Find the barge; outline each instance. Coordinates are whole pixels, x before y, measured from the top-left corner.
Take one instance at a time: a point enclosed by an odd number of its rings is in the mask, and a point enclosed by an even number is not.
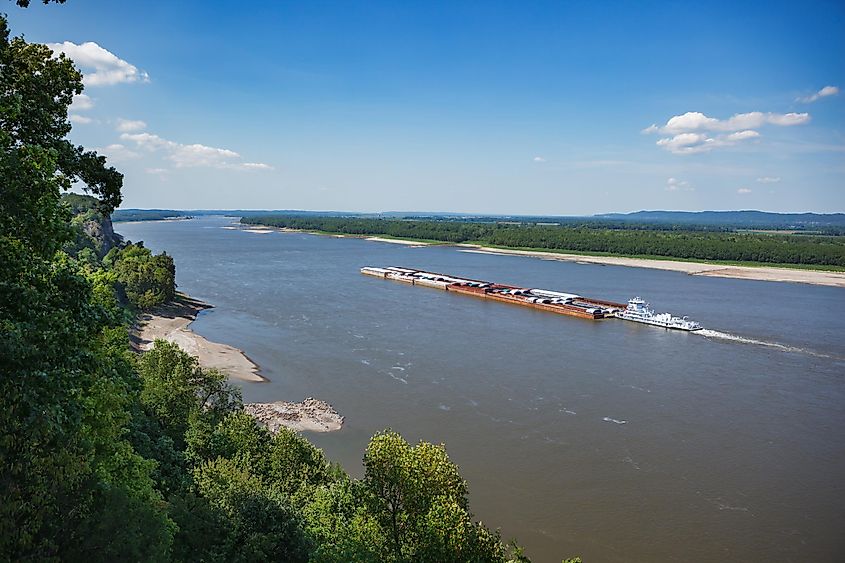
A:
[[[701,330],[701,325],[684,317],[678,318],[667,313],[655,314],[641,298],[633,298],[626,304],[586,297],[575,294],[536,288],[527,288],[484,281],[401,267],[362,267],[361,273],[370,276],[449,291],[466,295],[529,307],[559,314],[595,320],[606,318],[614,318],[671,329],[690,331]]]
[[[589,298],[571,293],[493,283],[474,279],[457,277],[449,275],[399,267],[365,267],[360,270],[362,274],[407,283],[411,285],[419,285],[502,302],[520,305],[565,315],[595,320],[614,316],[616,312],[626,308],[625,304]]]

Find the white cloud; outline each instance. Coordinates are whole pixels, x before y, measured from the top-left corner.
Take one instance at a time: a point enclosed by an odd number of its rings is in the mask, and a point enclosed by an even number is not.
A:
[[[811,103],[816,101],[823,97],[827,97],[837,95],[840,91],[839,87],[829,85],[824,87],[817,92],[811,95],[804,97],[800,97],[795,100],[797,101],[807,103]]]
[[[119,132],[129,132],[140,131],[146,128],[146,122],[139,120],[131,120],[119,118],[117,120],[116,130]]]
[[[164,168],[148,168],[144,171],[149,174],[164,174],[168,172],[169,172],[169,170]]]
[[[717,135],[713,136],[703,133],[683,133],[670,137],[659,139],[656,144],[674,154],[694,154],[708,152],[716,148],[731,146],[743,141],[758,138],[761,134],[752,130],[745,130],[723,135]]]
[[[81,124],[90,124],[93,120],[92,118],[85,116],[71,113],[68,117],[71,122]]]
[[[103,154],[110,160],[114,162],[118,162],[140,158],[138,157],[142,156],[138,153],[121,144],[111,144],[104,147],[95,149],[97,152]]]
[[[674,154],[691,154],[707,152],[716,148],[731,146],[742,142],[760,138],[760,133],[754,129],[764,125],[791,126],[807,123],[810,119],[809,113],[789,113],[785,114],[754,112],[737,114],[727,119],[722,120],[708,116],[700,112],[689,112],[669,118],[665,125],[661,127],[654,124],[642,130],[644,134],[659,133],[667,136],[658,140],[655,144]]]
[[[752,189],[746,187],[742,187],[737,190],[738,195],[739,194],[744,195],[752,193]]]
[[[681,190],[686,191],[694,191],[694,190],[688,181],[682,180],[673,177],[667,178],[667,185],[665,189],[668,191],[677,191]]]
[[[533,158],[533,162],[541,163],[546,162],[546,159],[540,156],[536,156]]]
[[[758,177],[755,182],[767,184],[770,183],[777,183],[781,181],[781,177]]]
[[[811,116],[807,113],[794,113],[780,114],[774,113],[752,112],[737,114],[725,120],[709,117],[700,112],[688,112],[684,114],[671,117],[664,126],[660,127],[654,124],[643,130],[644,133],[658,132],[663,134],[676,135],[682,133],[699,131],[730,132],[748,129],[758,128],[766,124],[770,124],[782,126],[789,126],[807,123]]]
[[[72,103],[69,109],[72,111],[82,111],[91,109],[94,107],[94,103],[92,99],[88,95],[84,94],[73,95]]]
[[[239,161],[240,155],[232,150],[207,146],[200,144],[184,144],[164,139],[157,135],[144,132],[145,133],[122,133],[120,139],[134,142],[138,147],[150,152],[165,152],[165,158],[172,162],[176,168],[201,167],[206,167],[222,169],[236,169],[253,170],[260,169],[269,170],[273,168],[268,164],[252,162],[244,163]]]
[[[46,45],[53,50],[55,54],[64,53],[83,71],[83,82],[88,86],[101,86],[122,83],[149,82],[148,74],[110,52],[94,42],[87,42],[78,44],[68,41],[61,43],[47,43]],[[94,72],[88,72],[91,68]]]

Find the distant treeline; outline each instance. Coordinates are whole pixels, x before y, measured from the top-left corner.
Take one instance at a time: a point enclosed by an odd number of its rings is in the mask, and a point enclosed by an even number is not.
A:
[[[516,223],[483,223],[448,221],[431,221],[322,217],[256,216],[240,219],[243,223],[357,235],[379,235],[457,243],[476,243],[498,246],[626,255],[668,257],[685,259],[836,266],[845,267],[845,237],[680,230],[640,229],[614,229],[603,227],[547,225]]]
[[[189,214],[183,211],[173,210],[169,210],[151,209],[147,210],[143,209],[129,209],[125,210],[115,210],[111,215],[112,222],[143,221],[151,221],[158,220],[181,217],[189,217]]]

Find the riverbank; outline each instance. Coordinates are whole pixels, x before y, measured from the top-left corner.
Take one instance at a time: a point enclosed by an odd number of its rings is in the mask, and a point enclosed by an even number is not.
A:
[[[187,353],[198,358],[200,365],[205,368],[217,369],[225,373],[231,378],[251,382],[266,382],[265,378],[258,374],[259,367],[246,356],[241,350],[225,344],[210,341],[192,331],[189,326],[201,311],[212,308],[212,305],[181,295],[174,301],[160,306],[147,313],[141,314],[132,332],[132,344],[137,350],[144,351],[151,349],[155,340],[160,339],[175,343]]]
[[[624,266],[682,272],[691,275],[792,283],[798,283],[845,288],[845,272],[836,271],[760,265],[738,265],[707,262],[695,262],[676,259],[665,259],[565,253],[552,251],[490,247],[477,244],[455,244],[461,251],[487,254],[523,256],[588,264]],[[379,236],[340,234],[321,231],[250,225],[249,231],[258,230],[264,231],[297,232],[341,238],[360,238],[368,241],[419,246],[434,244],[448,245],[446,243],[404,238],[390,238]]]
[[[130,333],[132,347],[139,352],[149,350],[157,339],[173,342],[189,354],[197,358],[201,367],[208,369],[218,369],[232,379],[254,383],[269,381],[258,373],[260,368],[241,350],[228,345],[211,341],[191,330],[189,326],[202,311],[213,307],[208,304],[181,294],[175,301],[158,307],[147,313],[142,314]],[[244,409],[272,432],[276,432],[282,426],[298,431],[327,432],[339,430],[342,426],[344,418],[338,414],[330,404],[310,397],[301,402],[253,403],[244,404]]]
[[[587,264],[610,265],[656,269],[682,272],[691,275],[780,282],[799,283],[837,287],[845,287],[845,272],[764,266],[745,266],[656,259],[557,253],[544,251],[507,249],[466,244],[460,244],[461,251],[466,252],[499,255],[511,255],[526,256],[549,260],[567,261]]]

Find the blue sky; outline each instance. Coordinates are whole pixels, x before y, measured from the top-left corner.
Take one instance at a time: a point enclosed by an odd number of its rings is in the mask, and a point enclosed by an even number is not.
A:
[[[101,151],[126,175],[123,207],[198,208],[270,208],[368,211],[413,210],[533,214],[585,214],[646,209],[746,209],[845,212],[845,91],[845,6],[840,2],[248,2],[118,2],[70,0],[64,5],[6,6],[12,31],[71,55],[86,74],[86,95],[73,106],[73,141]]]

